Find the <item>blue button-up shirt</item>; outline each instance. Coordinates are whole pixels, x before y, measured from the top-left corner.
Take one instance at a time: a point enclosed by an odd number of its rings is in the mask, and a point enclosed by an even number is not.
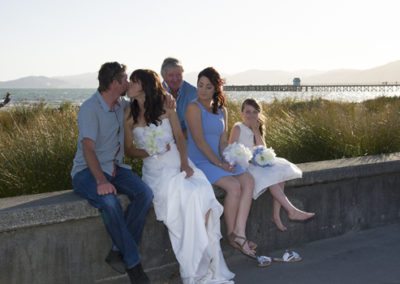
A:
[[[194,86],[189,83],[185,81],[183,81],[183,82],[180,88],[179,88],[176,100],[176,104],[177,108],[176,109],[177,113],[181,126],[182,130],[185,131],[186,129],[185,118],[185,114],[187,107],[189,103],[197,98],[197,90]],[[164,88],[169,92],[171,92],[165,81],[163,83]]]
[[[112,111],[98,91],[94,94],[81,105],[78,116],[78,126],[79,132],[77,150],[73,163],[73,167],[71,173],[72,178],[78,172],[88,167],[83,154],[83,147],[82,142],[84,138],[89,138],[95,142],[95,152],[103,172],[112,175],[114,168],[114,164],[126,168],[131,168],[127,165],[123,164],[124,150],[124,109],[127,102],[121,98]]]

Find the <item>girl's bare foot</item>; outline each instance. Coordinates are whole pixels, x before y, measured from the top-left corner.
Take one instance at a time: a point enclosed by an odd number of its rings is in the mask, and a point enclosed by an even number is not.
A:
[[[287,227],[283,225],[282,221],[281,221],[280,217],[274,217],[271,219],[274,224],[275,222],[275,224],[279,230],[283,232],[287,230]]]
[[[289,213],[288,216],[289,219],[292,220],[303,221],[311,218],[314,217],[315,213],[300,211],[302,210],[294,210],[294,211]]]

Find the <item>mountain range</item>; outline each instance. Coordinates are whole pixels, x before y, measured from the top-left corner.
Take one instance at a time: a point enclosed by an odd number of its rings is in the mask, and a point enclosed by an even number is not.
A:
[[[293,78],[297,77],[301,79],[301,84],[371,84],[394,83],[400,83],[400,60],[369,69],[362,70],[348,69],[337,69],[328,71],[308,70],[289,71],[273,70],[249,70],[234,74],[222,74],[226,81],[226,85],[257,85],[292,84]],[[56,77],[36,76],[25,77],[14,80],[0,82],[0,88],[6,89],[11,88],[96,88],[98,84],[97,77],[97,73],[86,73],[77,75]],[[191,83],[195,84],[197,80],[197,73],[184,73],[184,79]]]

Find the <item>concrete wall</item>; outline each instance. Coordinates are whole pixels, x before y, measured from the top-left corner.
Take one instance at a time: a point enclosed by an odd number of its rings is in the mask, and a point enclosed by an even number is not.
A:
[[[111,244],[97,211],[70,191],[0,199],[0,284],[50,283],[127,283],[126,276],[114,273],[104,261]],[[299,165],[305,173],[303,178],[287,183],[287,196],[297,207],[318,213],[315,218],[305,223],[289,222],[283,212],[282,219],[288,227],[288,232],[279,232],[271,222],[271,194],[264,194],[253,204],[248,223],[248,237],[258,243],[260,254],[267,254],[272,250],[297,245],[315,240],[337,236],[350,231],[370,228],[400,221],[400,153],[388,155],[375,156],[310,163]],[[179,273],[164,224],[156,221],[152,209],[147,218],[141,249],[144,266],[155,283],[177,278]],[[234,252],[222,241],[225,256],[229,257]],[[126,205],[127,199],[121,195],[121,201]]]

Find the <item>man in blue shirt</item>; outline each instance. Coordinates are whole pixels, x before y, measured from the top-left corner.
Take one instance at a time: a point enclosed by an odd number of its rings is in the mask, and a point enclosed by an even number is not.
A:
[[[124,109],[127,102],[120,97],[125,94],[128,86],[126,67],[116,62],[110,62],[102,65],[98,75],[99,84],[98,91],[81,105],[78,117],[78,123],[79,133],[76,153],[71,174],[74,191],[79,195],[88,200],[91,205],[99,209],[108,232],[113,242],[113,247],[106,260],[113,268],[122,273],[126,270],[132,283],[149,283],[149,279],[142,268],[138,251],[138,245],[140,241],[147,213],[151,205],[153,195],[151,189],[142,181],[138,175],[133,173],[128,165],[123,164],[124,150]],[[122,193],[127,195],[131,202],[124,213],[116,193]]]
[[[189,83],[183,80],[183,74],[184,70],[182,65],[180,61],[176,58],[168,57],[163,62],[161,69],[161,74],[163,78],[163,85],[166,90],[175,98],[176,102],[176,109],[181,125],[183,131],[186,136],[185,114],[188,104],[192,101],[197,98],[197,91],[195,87]]]

